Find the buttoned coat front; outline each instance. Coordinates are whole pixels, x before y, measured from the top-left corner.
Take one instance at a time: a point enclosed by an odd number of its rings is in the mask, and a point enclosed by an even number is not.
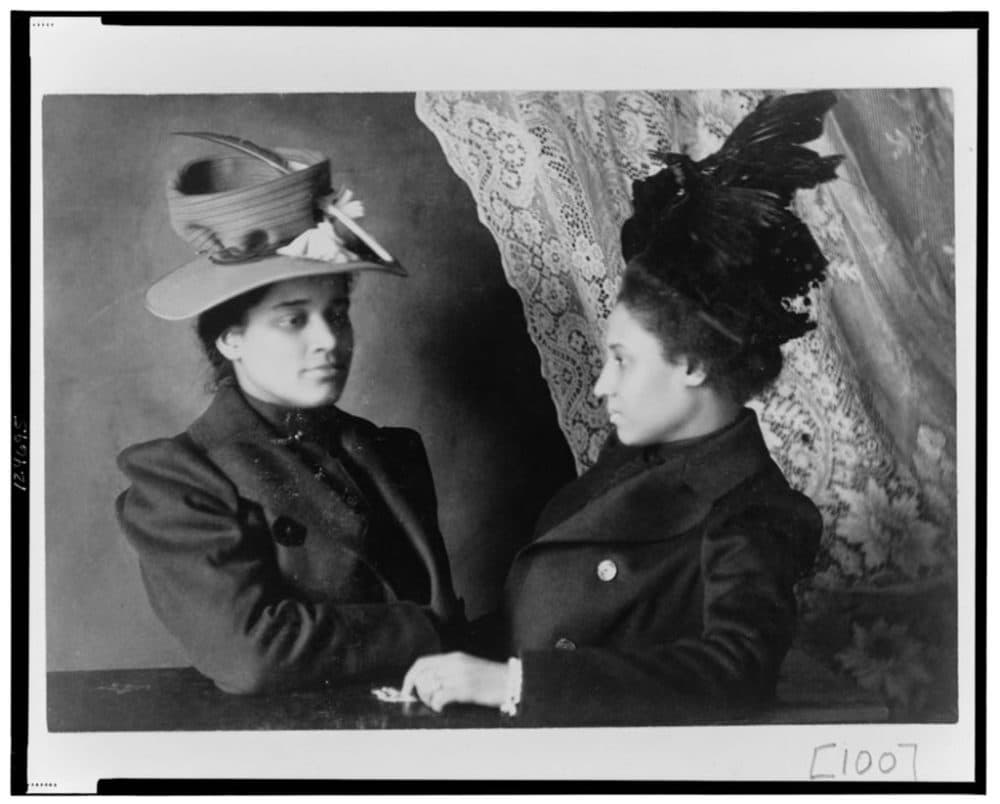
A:
[[[522,658],[523,680],[520,717],[542,723],[665,723],[724,718],[771,698],[780,665],[794,634],[796,611],[794,584],[811,566],[821,533],[821,518],[811,500],[791,489],[767,451],[754,412],[745,409],[736,422],[720,432],[685,443],[645,448],[622,447],[613,437],[595,466],[559,493],[542,514],[533,540],[516,555],[506,583],[504,611],[509,652]]]
[[[440,649],[439,629],[461,617],[438,524],[434,488],[422,441],[413,430],[385,428],[338,411],[333,435],[336,451],[309,449],[307,444],[274,429],[234,388],[223,388],[205,413],[183,434],[130,447],[118,460],[132,485],[118,500],[119,521],[138,555],[144,584],[155,612],[183,646],[193,664],[225,691],[245,693],[313,686],[351,677],[405,669],[417,656]]]

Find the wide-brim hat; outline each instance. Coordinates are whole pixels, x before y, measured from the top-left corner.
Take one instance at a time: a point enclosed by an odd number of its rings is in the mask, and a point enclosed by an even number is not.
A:
[[[146,293],[146,306],[156,316],[171,320],[188,319],[243,293],[279,281],[301,277],[362,271],[379,271],[405,276],[407,271],[356,220],[364,211],[348,190],[332,193],[329,161],[319,152],[284,148],[263,149],[245,141],[223,135],[194,135],[238,148],[246,155],[199,159],[186,165],[168,180],[167,196],[171,222],[175,231],[197,251],[199,256],[155,282]]]

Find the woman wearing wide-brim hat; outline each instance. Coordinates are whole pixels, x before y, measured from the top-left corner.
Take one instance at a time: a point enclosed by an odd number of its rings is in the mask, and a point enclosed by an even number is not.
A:
[[[414,430],[381,427],[336,408],[350,368],[354,340],[348,309],[354,276],[361,271],[406,275],[399,263],[357,223],[364,210],[348,191],[331,192],[329,162],[317,152],[261,148],[228,136],[195,134],[242,151],[239,155],[202,159],[186,165],[168,184],[172,226],[199,252],[197,258],[154,283],[145,297],[150,312],[169,320],[195,319],[198,336],[214,371],[217,390],[209,408],[182,434],[129,447],[118,460],[131,485],[117,500],[118,519],[137,554],[151,606],[197,668],[227,692],[250,693],[317,686],[405,666],[419,655],[441,649],[463,619],[438,526],[434,486],[422,441]]]
[[[435,710],[457,702],[497,707],[532,725],[651,724],[728,720],[772,700],[779,670],[796,628],[795,583],[812,567],[823,524],[814,502],[791,488],[769,453],[753,410],[743,405],[774,382],[782,367],[781,345],[816,327],[804,306],[808,291],[824,279],[827,262],[791,203],[796,191],[834,179],[840,156],[821,156],[803,145],[821,135],[824,115],[836,100],[831,91],[766,98],[733,132],[720,151],[698,162],[678,153],[656,154],[664,169],[633,184],[634,213],[621,230],[626,265],[616,305],[608,318],[604,366],[594,390],[605,401],[614,431],[594,467],[559,492],[541,515],[533,540],[518,552],[507,578],[502,609],[496,617],[474,624],[474,655],[459,652],[418,658],[402,684]]]

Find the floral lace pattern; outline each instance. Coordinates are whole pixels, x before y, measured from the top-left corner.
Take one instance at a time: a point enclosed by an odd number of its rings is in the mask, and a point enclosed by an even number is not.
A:
[[[815,297],[818,330],[785,346],[786,367],[776,385],[753,403],[770,450],[792,484],[813,498],[824,516],[824,536],[813,584],[820,588],[874,587],[909,582],[952,571],[955,539],[954,353],[940,347],[954,344],[953,220],[933,211],[933,182],[947,179],[950,118],[934,91],[842,92],[817,150],[847,155],[839,180],[798,195],[797,208],[828,258],[830,279]],[[605,413],[591,390],[600,370],[601,336],[624,265],[619,246],[620,226],[631,213],[630,182],[654,171],[648,153],[662,147],[700,158],[715,150],[765,93],[754,91],[700,91],[696,92],[526,93],[422,93],[417,98],[417,115],[437,137],[452,168],[471,187],[481,219],[496,239],[508,280],[518,293],[562,427],[581,471],[593,462],[609,429]],[[884,196],[895,168],[897,185],[919,178],[928,190],[923,209],[889,207]],[[887,107],[913,124],[881,131],[865,116]],[[892,167],[892,159],[917,161],[927,148],[928,131],[943,140],[931,165]],[[874,163],[886,177],[879,196],[866,184],[864,170]],[[922,320],[934,326],[929,332],[918,328]]]

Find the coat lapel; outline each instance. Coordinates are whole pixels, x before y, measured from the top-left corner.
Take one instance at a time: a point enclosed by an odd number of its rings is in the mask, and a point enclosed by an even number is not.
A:
[[[439,612],[459,613],[460,605],[453,589],[443,542],[440,538],[432,538],[428,531],[428,523],[413,506],[401,488],[400,469],[396,464],[400,457],[384,454],[383,445],[376,432],[367,422],[350,417],[341,430],[341,443],[350,460],[367,475],[378,489],[387,507],[401,527],[427,568],[430,577],[432,606]]]
[[[258,501],[277,515],[287,516],[313,533],[334,532],[338,534],[338,545],[359,555],[363,552],[362,542],[367,523],[363,505],[348,506],[338,494],[332,494],[319,469],[334,478],[361,501],[364,497],[338,462],[326,456],[316,456],[319,467],[311,467],[288,446],[288,439],[281,436],[253,411],[235,389],[228,388],[219,392],[210,408],[189,430],[192,438],[203,445],[208,455],[236,485],[242,495]]]
[[[745,409],[733,423],[719,432],[686,444],[641,448],[625,447],[613,441],[594,467],[560,492],[540,518],[535,543],[566,541],[651,541],[669,537],[688,530],[706,516],[714,501],[771,462],[753,410]]]
[[[250,408],[235,388],[223,388],[208,409],[188,431],[217,460],[225,462],[224,471],[231,476],[240,475],[243,482],[258,490],[262,500],[293,517],[301,517],[304,523],[315,523],[344,533],[348,543],[360,554],[365,518],[343,503],[288,445],[288,439],[281,436]],[[355,468],[367,475],[427,568],[431,584],[432,600],[440,612],[457,611],[460,607],[454,592],[442,541],[428,533],[427,524],[402,491],[399,479],[409,470],[396,465],[403,457],[395,455],[384,445],[377,429],[367,421],[341,412],[339,438],[345,455]],[[328,475],[336,478],[363,501],[364,495],[337,460],[327,455],[314,457]]]
[[[603,448],[598,462],[582,475],[562,488],[545,507],[536,523],[535,536],[540,536],[612,488],[649,468],[649,464],[644,460],[642,451],[621,446],[612,435]]]
[[[556,542],[623,542],[658,541],[689,529],[703,519],[711,506],[711,502],[682,481],[675,464],[648,467],[640,465],[636,471],[628,473],[540,535],[533,544]]]

